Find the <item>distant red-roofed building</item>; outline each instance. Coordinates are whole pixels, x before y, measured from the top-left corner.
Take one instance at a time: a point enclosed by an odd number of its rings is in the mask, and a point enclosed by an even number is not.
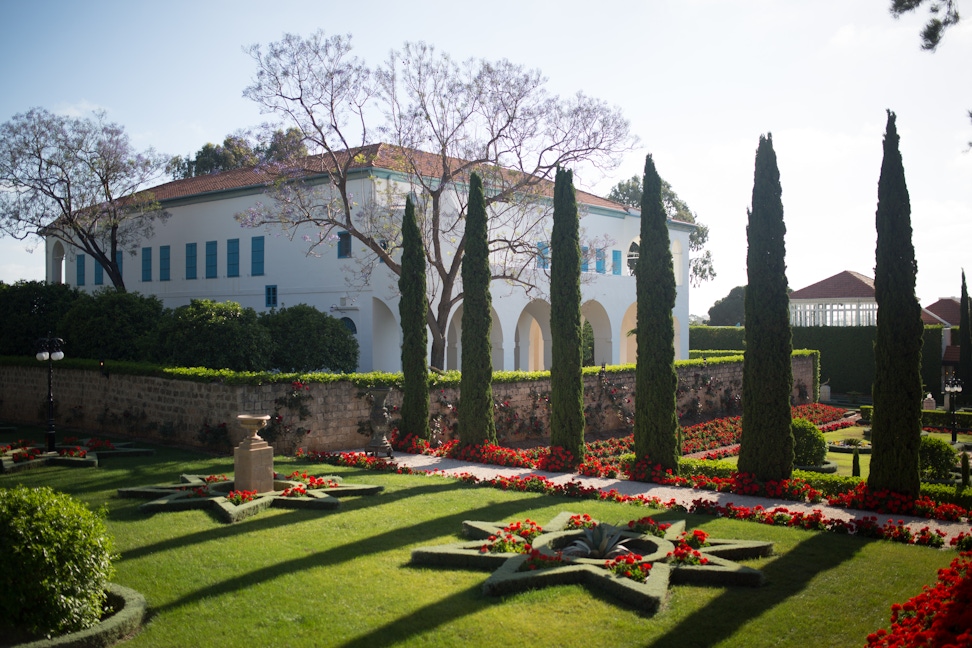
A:
[[[801,289],[790,293],[790,318],[791,326],[798,327],[824,326],[877,326],[877,306],[873,279],[854,271],[844,271],[838,274]]]
[[[931,304],[923,308],[922,317],[924,323],[932,325],[938,324],[944,326],[955,327],[959,326],[960,320],[960,300],[956,297],[944,297]]]

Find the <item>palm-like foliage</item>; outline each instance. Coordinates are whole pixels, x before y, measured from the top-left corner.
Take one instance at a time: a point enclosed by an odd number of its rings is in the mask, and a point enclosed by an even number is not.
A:
[[[583,529],[583,537],[577,539],[564,549],[562,553],[566,556],[592,558],[611,558],[631,552],[624,544],[626,540],[622,534],[623,530],[608,525],[598,524],[596,527]]]

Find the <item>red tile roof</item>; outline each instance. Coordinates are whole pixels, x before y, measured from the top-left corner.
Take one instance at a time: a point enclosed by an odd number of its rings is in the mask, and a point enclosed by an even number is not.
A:
[[[790,300],[799,299],[832,299],[849,298],[858,299],[875,298],[874,279],[852,271],[844,271],[838,274],[796,291],[791,292],[789,296]]]
[[[960,299],[953,297],[942,298],[925,308],[925,309],[953,326],[958,326],[960,323]]]
[[[947,346],[943,355],[942,364],[945,365],[958,365],[960,361],[960,347],[956,345]]]
[[[333,159],[325,155],[308,156],[304,161],[304,167],[308,174],[321,174],[335,168],[334,163],[349,170],[360,170],[376,168],[407,173],[417,173],[426,177],[441,177],[444,163],[452,172],[466,164],[471,172],[483,165],[448,157],[444,161],[440,156],[422,151],[412,150],[407,153],[401,147],[380,143],[352,149],[336,153]],[[271,173],[259,167],[249,167],[173,181],[151,188],[156,200],[163,201],[202,195],[210,193],[266,185],[273,180]],[[576,194],[579,203],[625,211],[625,206],[577,189]],[[553,194],[553,182],[544,181],[540,184],[542,193],[550,198]],[[519,172],[511,170],[503,170],[508,177]]]

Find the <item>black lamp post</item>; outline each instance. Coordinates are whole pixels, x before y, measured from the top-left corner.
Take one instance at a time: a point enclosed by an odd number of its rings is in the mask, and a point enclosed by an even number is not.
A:
[[[962,392],[963,388],[962,381],[954,376],[948,377],[945,381],[944,388],[949,400],[949,404],[951,431],[951,442],[954,446],[957,442],[957,425],[955,412],[958,395]]]
[[[48,332],[48,337],[38,339],[37,344],[38,351],[36,355],[37,361],[48,362],[48,408],[47,443],[47,452],[55,452],[55,444],[54,403],[52,386],[53,372],[53,362],[65,358],[61,347],[64,343],[61,338],[53,337]]]

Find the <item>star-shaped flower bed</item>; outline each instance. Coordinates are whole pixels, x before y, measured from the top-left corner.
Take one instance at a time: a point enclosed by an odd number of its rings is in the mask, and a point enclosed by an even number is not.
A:
[[[493,572],[482,585],[486,595],[505,595],[553,585],[580,584],[604,592],[648,614],[656,612],[667,599],[669,585],[682,584],[726,586],[759,586],[765,581],[762,572],[733,561],[771,555],[773,546],[768,542],[710,538],[700,530],[686,533],[684,520],[662,525],[649,518],[634,520],[621,527],[601,523],[587,516],[563,512],[542,528],[530,520],[507,523],[463,522],[463,534],[471,541],[439,546],[419,548],[412,553],[411,563],[416,565],[473,569]]]
[[[223,522],[234,523],[272,507],[296,509],[332,510],[340,506],[340,497],[374,495],[383,490],[382,486],[344,484],[338,476],[315,476],[296,471],[285,479],[275,474],[274,490],[262,493],[236,490],[234,481],[225,475],[182,475],[178,483],[118,489],[119,497],[153,499],[138,507],[145,512],[163,512],[196,509],[210,509]]]
[[[43,447],[24,441],[19,441],[12,445],[0,445],[0,473],[9,473],[49,465],[76,467],[97,467],[100,460],[113,457],[153,455],[155,451],[151,449],[135,448],[133,442],[123,442],[113,443],[107,440],[94,438],[74,439],[72,443],[57,444],[55,452],[46,452]]]

